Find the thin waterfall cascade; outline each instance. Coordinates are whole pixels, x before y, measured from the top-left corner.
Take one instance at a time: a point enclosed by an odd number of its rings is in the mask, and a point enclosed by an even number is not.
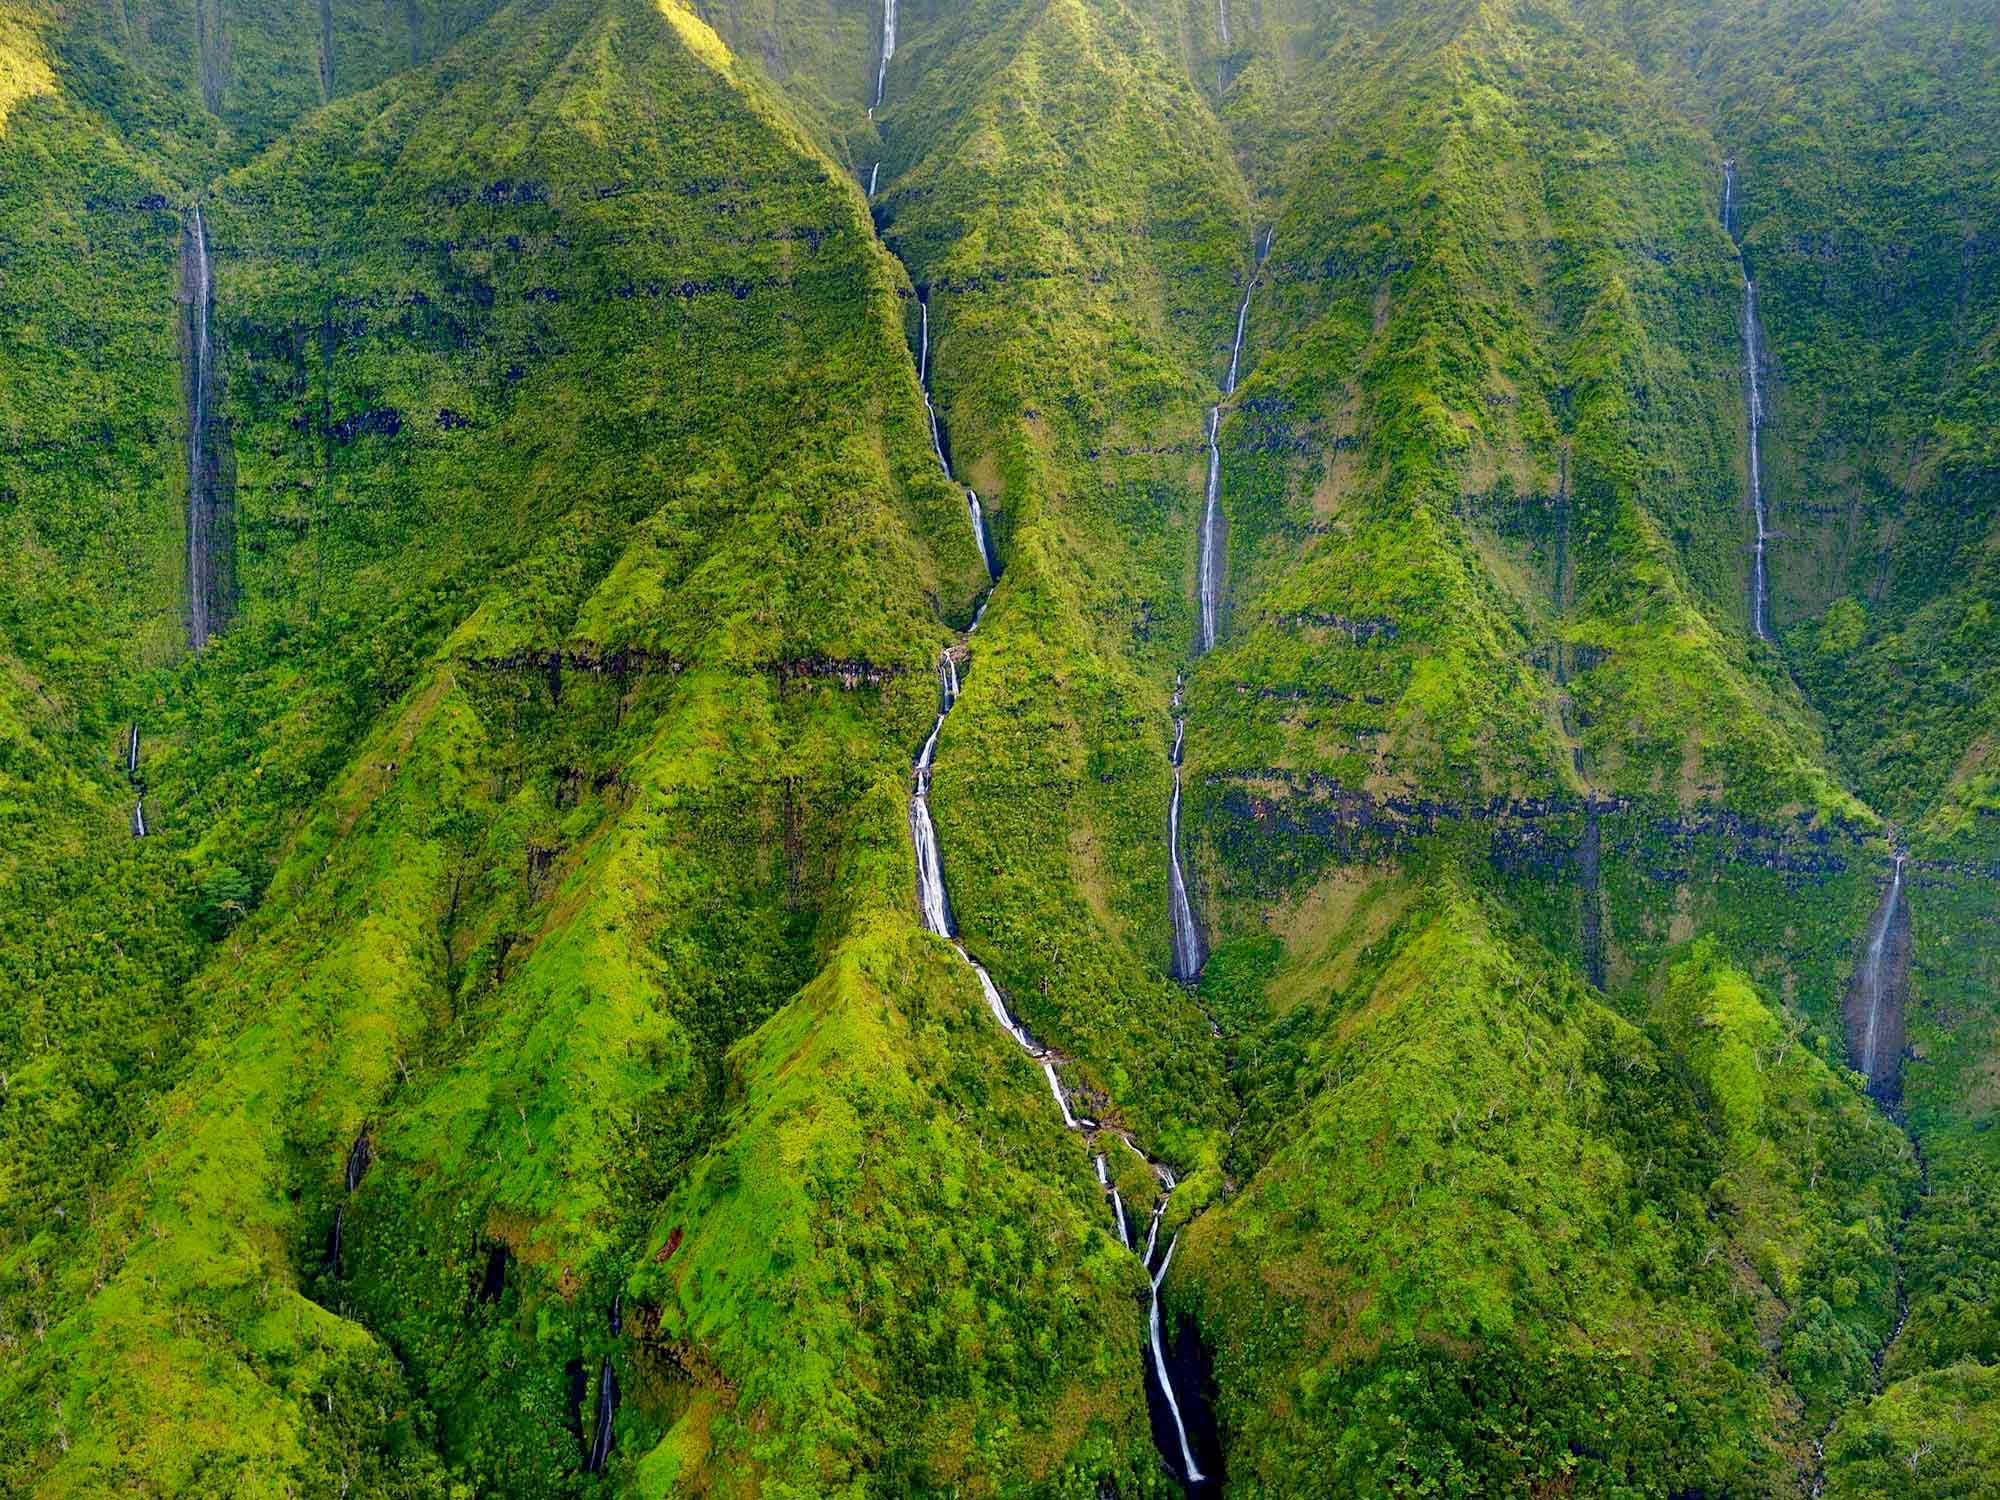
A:
[[[1750,603],[1753,632],[1759,640],[1771,641],[1769,622],[1768,546],[1772,536],[1762,480],[1761,439],[1765,418],[1760,351],[1763,343],[1756,287],[1745,266],[1743,278],[1742,353],[1748,437],[1747,475],[1755,527]],[[1724,229],[1738,245],[1739,262],[1742,258],[1738,218],[1736,165],[1733,158],[1723,162],[1724,182],[1721,215]]]
[[[939,844],[928,803],[937,750],[945,722],[960,696],[961,684],[956,655],[949,649],[940,652],[938,668],[940,710],[913,764],[909,821],[917,868],[918,911],[924,929],[951,942],[955,952],[974,973],[991,1014],[1025,1054],[1039,1064],[1065,1127],[1095,1138],[1101,1123],[1076,1111],[1058,1070],[1060,1056],[1039,1042],[1012,1013],[989,972],[970,955],[958,939],[943,876]],[[1159,1225],[1177,1181],[1172,1170],[1150,1159],[1123,1131],[1114,1133],[1153,1170],[1163,1189],[1154,1209],[1144,1262],[1151,1282],[1153,1367],[1158,1379],[1169,1380],[1164,1348],[1160,1341],[1158,1303],[1166,1265],[1153,1272],[1151,1259]],[[1190,1484],[1204,1483],[1206,1477],[1194,1462],[1183,1422],[1181,1400],[1170,1383],[1163,1386],[1166,1407]],[[1121,1195],[1110,1184],[1104,1157],[1099,1153],[1095,1164],[1101,1186],[1109,1189],[1119,1241],[1130,1250],[1131,1239]],[[983,598],[966,635],[976,632],[988,600]]]
[[[1216,640],[1221,562],[1219,552],[1221,537],[1219,500],[1220,482],[1219,426],[1220,404],[1209,407],[1205,436],[1207,464],[1203,517],[1200,534],[1198,591],[1200,611],[1197,654],[1204,654],[1212,648]]]
[[[1218,0],[1220,36],[1225,49],[1233,45],[1229,21],[1228,0]]]
[[[942,873],[941,851],[928,804],[938,745],[946,720],[962,693],[956,654],[948,647],[938,660],[940,710],[913,764],[909,821],[917,869],[918,911],[924,929],[946,940],[975,975],[992,1016],[1029,1058],[1039,1062],[1065,1126],[1094,1141],[1102,1127],[1097,1120],[1076,1114],[1057,1068],[1061,1056],[1039,1043],[1014,1014],[990,974],[960,943]],[[1111,1132],[1148,1166],[1163,1187],[1152,1213],[1144,1264],[1150,1285],[1150,1322],[1154,1372],[1162,1384],[1186,1479],[1193,1486],[1208,1481],[1195,1463],[1182,1416],[1182,1401],[1173,1388],[1161,1341],[1159,1302],[1168,1262],[1155,1273],[1150,1262],[1160,1223],[1177,1182],[1171,1169],[1149,1157],[1124,1131]],[[954,480],[930,388],[928,299],[920,296],[919,382],[930,423],[934,451],[946,477]],[[610,1445],[610,1412],[617,1404],[617,1385],[607,1356],[601,1376],[597,1434],[586,1463],[586,1472],[599,1472]],[[977,492],[967,487],[968,514],[990,578],[997,581],[1002,573]],[[882,48],[871,118],[884,97],[887,67],[895,48],[896,0],[885,0]],[[1119,1240],[1129,1249],[1132,1243],[1122,1200],[1100,1152],[1096,1163],[1100,1184],[1110,1189]],[[980,598],[962,639],[968,641],[977,631],[993,595],[990,588]],[[1161,1441],[1162,1457],[1172,1464],[1170,1448]],[[1242,319],[1239,315],[1238,340],[1240,349]]]
[[[374,1159],[373,1143],[365,1126],[358,1134],[344,1160],[343,1167],[343,1199],[337,1206],[329,1241],[326,1269],[335,1278],[342,1277],[341,1256],[344,1239],[344,1219],[348,1203]],[[489,1263],[488,1276],[493,1274]]]
[[[1892,1098],[1897,1094],[1904,1037],[1904,1002],[1911,945],[1906,894],[1906,855],[1895,855],[1891,878],[1871,919],[1859,959],[1849,986],[1844,1013],[1854,1067],[1866,1076],[1870,1092],[1881,1098]]]
[[[871,200],[876,194],[880,165],[878,161],[871,165],[867,191],[867,195]]]
[[[208,453],[210,388],[212,380],[212,274],[201,211],[198,204],[193,209],[189,237],[189,260],[184,278],[189,299],[188,474],[188,571],[190,600],[189,645],[197,653],[208,643],[213,628],[212,607],[215,579],[213,563],[213,472]]]
[[[966,493],[969,514],[976,540],[978,544],[990,579],[997,580],[1000,575],[1001,567],[994,549],[981,502],[976,492],[968,486]]]
[[[1185,1423],[1167,1366],[1163,1345],[1159,1294],[1178,1242],[1177,1234],[1170,1241],[1157,1272],[1150,1276],[1149,1319],[1149,1340],[1156,1374],[1166,1401],[1172,1411],[1176,1431],[1179,1441],[1184,1473],[1189,1484],[1199,1484],[1207,1478],[1196,1462],[1189,1444]],[[1152,1237],[1157,1236],[1157,1216]]]
[[[926,409],[935,455],[947,479],[957,482],[942,442],[941,427],[931,392],[928,371],[929,322],[927,298],[919,298],[921,324],[919,358],[919,382]],[[997,580],[1002,572],[992,541],[983,508],[976,491],[967,486],[965,493],[972,530],[990,579]]]
[[[1204,654],[1215,645],[1222,569],[1222,519],[1219,501],[1220,481],[1219,426],[1222,402],[1216,402],[1209,408],[1205,440],[1209,455],[1199,553],[1199,584],[1200,624],[1196,655]],[[1256,254],[1237,312],[1229,363],[1221,394],[1224,402],[1233,397],[1238,385],[1250,303],[1273,242],[1274,228],[1267,228]]]
[[[1195,653],[1198,657],[1212,649],[1217,638],[1221,581],[1224,567],[1219,430],[1222,402],[1232,398],[1240,379],[1249,305],[1274,242],[1275,227],[1267,227],[1255,249],[1253,263],[1237,311],[1229,363],[1222,390],[1222,400],[1209,406],[1205,437],[1208,461],[1199,545],[1198,586],[1199,618]],[[1173,945],[1172,972],[1174,978],[1190,983],[1198,979],[1207,959],[1205,944],[1191,905],[1179,848],[1183,789],[1182,763],[1185,741],[1185,716],[1182,710],[1182,685],[1178,680],[1173,697],[1174,735],[1172,752],[1173,784],[1169,808],[1170,906]]]
[[[125,769],[129,783],[136,791],[130,823],[131,836],[136,839],[147,837],[148,830],[144,815],[144,784],[139,775],[140,730],[136,721],[130,725],[125,754]]]
[[[870,119],[883,102],[885,94],[887,68],[894,55],[896,40],[897,0],[884,0],[882,39],[875,94],[868,111]]]
[[[1174,711],[1174,739],[1170,754],[1173,778],[1169,812],[1170,890],[1173,951],[1173,977],[1186,981],[1198,977],[1206,958],[1204,941],[1193,913],[1180,858],[1180,819],[1182,795],[1182,761],[1185,732],[1181,685],[1177,683],[1172,702]]]
[[[614,1444],[614,1418],[622,1396],[610,1356],[606,1355],[602,1361],[592,1443],[585,1462],[585,1473],[598,1474],[604,1471]]]
[[[1770,641],[1768,598],[1768,545],[1770,538],[1767,508],[1762,485],[1761,460],[1761,432],[1765,416],[1762,392],[1759,353],[1761,338],[1755,282],[1744,278],[1744,351],[1748,436],[1748,476],[1756,529],[1755,533],[1752,588],[1752,624],[1758,639]]]
[[[372,1140],[365,1128],[356,1138],[345,1161],[344,1176],[345,1190],[350,1194],[354,1192],[365,1175],[374,1158]]]

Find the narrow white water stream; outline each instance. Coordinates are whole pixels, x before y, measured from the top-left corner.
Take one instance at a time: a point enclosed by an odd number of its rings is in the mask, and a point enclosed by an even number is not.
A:
[[[1177,681],[1173,697],[1174,737],[1170,758],[1173,770],[1169,834],[1173,977],[1186,982],[1197,980],[1206,961],[1205,944],[1192,909],[1179,849],[1185,737],[1181,682]],[[1208,461],[1199,549],[1199,619],[1195,655],[1205,654],[1216,644],[1220,583],[1223,568],[1220,481],[1219,425],[1222,402],[1209,407],[1205,437]],[[1222,391],[1223,401],[1233,396],[1238,384],[1250,302],[1273,242],[1274,228],[1268,228],[1256,250],[1236,316],[1230,359]]]
[[[1099,1121],[1076,1113],[1056,1067],[1061,1057],[1037,1041],[1011,1010],[987,970],[959,942],[942,871],[941,849],[928,804],[937,750],[946,720],[962,691],[956,658],[949,648],[939,658],[940,710],[914,762],[908,819],[917,869],[919,918],[926,930],[947,940],[976,977],[991,1015],[1029,1057],[1039,1062],[1065,1127],[1095,1140]],[[1161,1328],[1160,1294],[1174,1245],[1156,1273],[1150,1264],[1159,1226],[1177,1181],[1172,1170],[1147,1156],[1122,1130],[1116,1136],[1153,1171],[1163,1188],[1152,1213],[1144,1263],[1150,1285],[1149,1342],[1151,1357],[1176,1434],[1184,1473],[1191,1485],[1207,1479],[1194,1460],[1176,1391],[1169,1377]],[[919,380],[929,420],[934,452],[946,477],[956,482],[945,449],[928,376],[929,322],[927,299],[921,299]],[[1001,571],[977,492],[965,489],[969,518],[990,578],[997,581]],[[1100,1185],[1109,1191],[1120,1243],[1131,1249],[1130,1231],[1119,1190],[1110,1180],[1102,1152],[1094,1160]],[[886,0],[882,52],[874,103],[882,102],[887,66],[895,47],[896,0]],[[977,630],[993,592],[989,589],[979,602],[964,635],[968,641]],[[1240,352],[1243,318],[1239,313],[1237,339]],[[1236,361],[1233,353],[1230,382],[1233,389]],[[1178,816],[1178,771],[1174,814]],[[870,194],[876,178],[871,171]]]
[[[1199,585],[1200,621],[1197,655],[1205,653],[1215,645],[1222,565],[1221,546],[1219,426],[1221,401],[1209,408],[1206,435],[1208,466],[1201,537]],[[1226,402],[1237,389],[1250,302],[1271,247],[1274,230],[1268,228],[1254,260],[1237,312],[1229,364],[1221,395]]]
[[[1861,1054],[1861,1070],[1873,1084],[1878,1076],[1878,1039],[1884,988],[1883,967],[1888,941],[1902,898],[1904,856],[1898,854],[1895,858],[1891,885],[1880,904],[1872,925],[1863,965],[1862,984],[1868,1007],[1868,1011]]]
[[[1162,1339],[1159,1290],[1169,1268],[1178,1240],[1177,1233],[1169,1244],[1158,1271],[1151,1278],[1151,1294],[1149,1312],[1150,1343],[1156,1373],[1172,1413],[1175,1427],[1179,1438],[1184,1470],[1190,1483],[1201,1483],[1205,1478],[1191,1452],[1177,1398],[1165,1362]]]
[[[212,590],[212,503],[209,495],[206,456],[211,350],[212,277],[199,205],[193,208],[192,229],[194,283],[191,292],[193,314],[188,429],[188,570],[190,595],[189,644],[197,654],[206,645],[211,633],[210,599]]]
[[[894,54],[896,42],[897,0],[884,0],[882,39],[875,94],[868,111],[870,119],[883,102],[886,83],[886,70]]]
[[[928,379],[929,320],[927,299],[920,299],[921,325],[919,367],[919,380],[926,408],[935,454],[946,477],[956,481],[942,445],[941,430]],[[965,491],[969,517],[975,538],[990,579],[997,579],[1001,572],[979,496],[968,486]]]
[[[130,724],[125,762],[128,780],[136,789],[140,787],[138,776],[140,732],[137,722]],[[135,798],[131,819],[131,835],[135,838],[145,838],[148,833],[143,810],[143,789]]]
[[[1761,342],[1755,282],[1744,278],[1744,360],[1746,375],[1748,435],[1748,476],[1756,527],[1753,570],[1752,602],[1753,628],[1759,639],[1769,640],[1767,549],[1770,535],[1761,477],[1761,429],[1764,418],[1758,351]]]
[[[947,649],[939,658],[940,711],[914,762],[909,821],[916,860],[918,910],[925,929],[951,942],[954,950],[975,974],[991,1014],[1022,1050],[1040,1065],[1065,1127],[1092,1136],[1100,1127],[1096,1120],[1076,1114],[1056,1067],[1061,1058],[1039,1043],[1011,1011],[987,970],[958,941],[943,876],[940,848],[928,803],[935,758],[944,724],[961,693],[955,656]],[[1151,1290],[1148,1330],[1150,1355],[1167,1401],[1189,1483],[1201,1483],[1206,1478],[1193,1459],[1181,1411],[1180,1399],[1168,1377],[1159,1308],[1160,1292],[1167,1268],[1164,1261],[1156,1273],[1150,1264],[1159,1224],[1177,1180],[1171,1170],[1150,1160],[1121,1130],[1117,1137],[1155,1172],[1164,1188],[1153,1212],[1145,1258]],[[1109,1188],[1120,1244],[1132,1247],[1121,1195],[1110,1182],[1102,1153],[1095,1162],[1100,1184]],[[966,634],[968,638],[977,630],[986,603],[983,599]]]
[[[1221,565],[1219,497],[1220,483],[1219,428],[1220,404],[1209,407],[1205,437],[1208,457],[1204,509],[1200,537],[1198,590],[1200,614],[1197,654],[1204,654],[1213,647],[1216,636]],[[1236,357],[1232,353],[1232,375]]]
[[[1742,353],[1748,434],[1748,486],[1753,508],[1755,529],[1751,599],[1751,624],[1759,640],[1770,640],[1768,590],[1768,546],[1771,536],[1762,484],[1761,440],[1764,412],[1759,352],[1762,342],[1756,287],[1745,269],[1743,280]],[[1741,243],[1737,232],[1736,171],[1734,159],[1723,162],[1724,182],[1721,218],[1726,232],[1736,241],[1741,261]]]
[[[1170,801],[1170,890],[1173,950],[1173,977],[1189,981],[1199,975],[1206,957],[1202,936],[1193,915],[1179,856],[1180,813],[1182,796],[1182,774],[1181,765],[1186,723],[1181,715],[1181,685],[1177,683],[1172,702],[1175,711],[1174,740],[1170,756],[1173,773],[1173,788]]]

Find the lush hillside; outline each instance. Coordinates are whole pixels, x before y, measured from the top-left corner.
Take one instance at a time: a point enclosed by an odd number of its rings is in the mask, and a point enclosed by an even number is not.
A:
[[[1990,560],[1994,18],[1974,3],[1022,0],[378,5],[0,3],[0,1414],[0,1489],[25,1495],[1810,1495],[1982,1495],[2000,1406],[2000,1021]],[[919,908],[938,869],[949,918]]]

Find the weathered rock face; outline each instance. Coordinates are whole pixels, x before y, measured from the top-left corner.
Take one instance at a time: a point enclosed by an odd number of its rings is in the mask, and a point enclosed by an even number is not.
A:
[[[1256,872],[1266,870],[1281,882],[1331,863],[1365,863],[1412,853],[1429,838],[1471,837],[1484,842],[1491,865],[1504,872],[1584,872],[1586,844],[1594,850],[1588,864],[1613,858],[1634,861],[1649,881],[1671,884],[1687,880],[1698,863],[1762,868],[1809,884],[1845,871],[1862,842],[1859,830],[1819,822],[1765,823],[1722,809],[1665,810],[1626,799],[1574,798],[1497,798],[1479,802],[1367,792],[1322,773],[1271,767],[1212,774],[1211,828],[1225,859],[1263,884]]]

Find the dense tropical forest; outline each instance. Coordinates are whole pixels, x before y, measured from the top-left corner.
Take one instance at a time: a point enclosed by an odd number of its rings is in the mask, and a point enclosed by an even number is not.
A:
[[[1993,1500],[2000,1495],[2000,171],[2000,7],[1970,0],[0,0],[0,1494],[28,1497],[1233,1496]]]

